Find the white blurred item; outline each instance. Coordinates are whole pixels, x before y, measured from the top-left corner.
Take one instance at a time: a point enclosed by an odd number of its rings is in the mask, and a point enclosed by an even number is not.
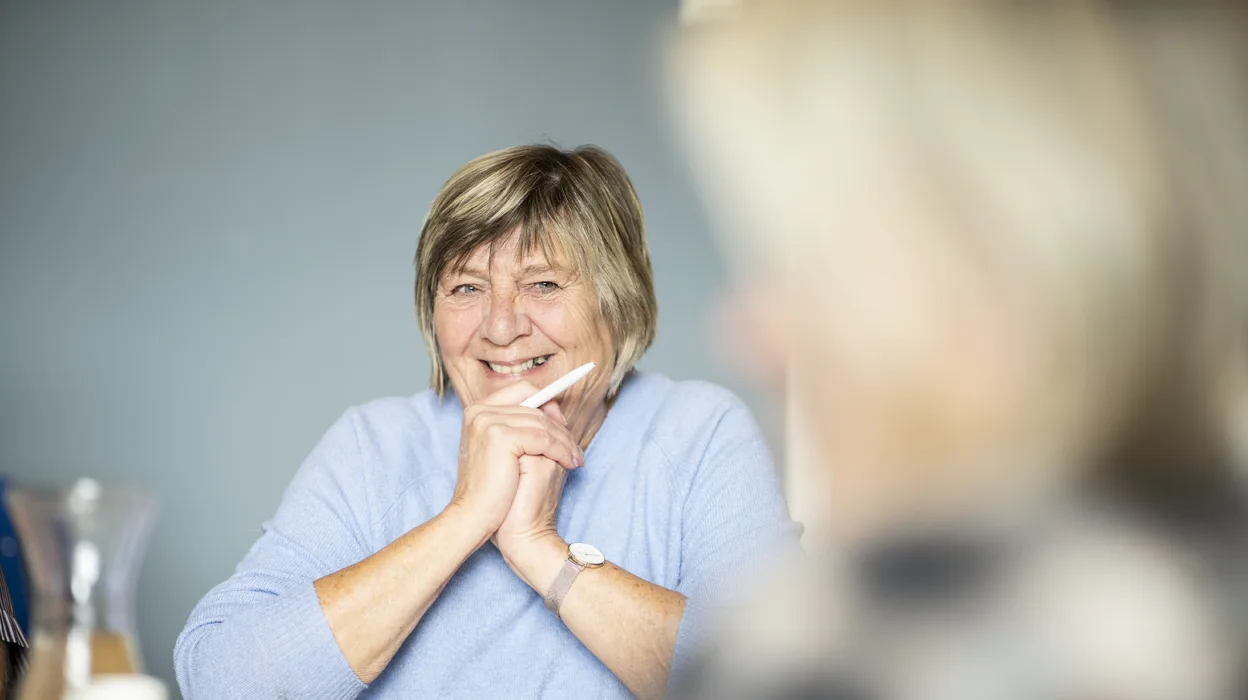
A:
[[[168,693],[164,684],[154,677],[136,674],[101,675],[93,679],[89,686],[69,692],[64,696],[64,700],[168,700]]]

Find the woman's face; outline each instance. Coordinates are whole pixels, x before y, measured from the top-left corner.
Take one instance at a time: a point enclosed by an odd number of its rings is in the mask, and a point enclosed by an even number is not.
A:
[[[558,401],[575,435],[592,430],[601,419],[614,362],[614,346],[592,285],[577,271],[569,269],[565,255],[549,261],[540,249],[518,256],[519,236],[514,233],[505,243],[496,246],[492,254],[487,245],[474,253],[460,272],[448,272],[439,283],[434,306],[435,327],[444,366],[457,395],[465,405],[477,402],[511,383],[525,380],[539,389],[584,363],[596,362],[596,370],[562,395]]]

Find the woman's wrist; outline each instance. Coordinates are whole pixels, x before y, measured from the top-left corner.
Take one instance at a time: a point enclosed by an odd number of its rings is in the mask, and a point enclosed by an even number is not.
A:
[[[505,561],[517,576],[538,593],[544,595],[549,588],[566,558],[568,545],[553,529],[542,533],[527,537],[502,539],[497,542]]]
[[[441,512],[437,517],[445,526],[461,533],[475,542],[474,551],[485,543],[493,535],[494,531],[487,519],[480,516],[469,507],[454,498]]]

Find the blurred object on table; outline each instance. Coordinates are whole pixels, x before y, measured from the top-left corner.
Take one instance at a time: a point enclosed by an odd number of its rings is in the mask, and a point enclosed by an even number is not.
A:
[[[155,502],[148,494],[129,489],[104,486],[91,479],[82,479],[65,488],[11,488],[7,495],[8,508],[16,525],[31,580],[33,611],[30,658],[27,673],[20,687],[20,700],[58,700],[89,689],[97,678],[114,674],[140,674],[142,668],[134,616],[134,603],[140,565],[156,514]]]

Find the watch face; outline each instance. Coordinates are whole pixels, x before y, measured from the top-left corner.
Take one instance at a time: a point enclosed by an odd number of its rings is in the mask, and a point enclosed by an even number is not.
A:
[[[569,550],[571,555],[584,565],[593,566],[602,565],[605,561],[605,557],[597,548],[591,545],[583,543],[574,543],[569,545]]]

